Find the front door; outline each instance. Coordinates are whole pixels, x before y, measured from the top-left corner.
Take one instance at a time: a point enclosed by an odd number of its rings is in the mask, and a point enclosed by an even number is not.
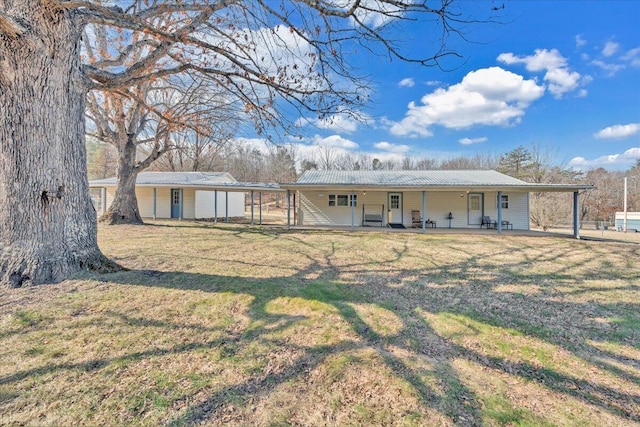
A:
[[[483,193],[468,193],[468,225],[481,225],[482,221],[483,211]]]
[[[403,220],[402,201],[402,193],[388,193],[388,204],[389,208],[388,213],[388,224],[402,224]]]
[[[180,218],[181,200],[181,194],[180,189],[171,189],[171,218]]]

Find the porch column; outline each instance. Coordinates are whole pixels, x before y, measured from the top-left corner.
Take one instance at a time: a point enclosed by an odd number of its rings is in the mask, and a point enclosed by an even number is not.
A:
[[[214,223],[217,223],[218,213],[218,194],[217,190],[214,190]]]
[[[573,194],[573,235],[576,239],[580,239],[579,232],[579,194],[576,190]]]
[[[422,213],[421,218],[422,232],[426,234],[426,191],[422,191]]]
[[[225,191],[225,222],[228,223],[229,223],[228,203],[228,191]]]
[[[157,188],[154,187],[153,190],[153,220],[156,220],[157,216]]]
[[[296,200],[297,190],[293,193],[293,204],[294,224],[292,225],[296,226],[298,225],[297,220],[297,204]]]
[[[350,198],[351,212],[351,231],[354,231],[355,227],[355,215],[354,196],[354,191],[352,190]]]
[[[502,191],[498,191],[497,195],[498,201],[497,219],[496,226],[498,234],[502,234]]]
[[[289,231],[290,227],[290,210],[291,194],[289,189],[287,189],[287,228]]]
[[[102,187],[101,191],[102,211],[103,215],[106,212],[107,208],[107,189],[106,187]]]
[[[254,192],[252,189],[251,194],[251,225],[254,225]]]
[[[260,190],[259,195],[259,224],[262,225],[262,193]]]

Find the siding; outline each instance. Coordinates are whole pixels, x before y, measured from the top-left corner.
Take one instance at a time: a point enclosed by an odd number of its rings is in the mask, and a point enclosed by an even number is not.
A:
[[[153,187],[136,187],[136,195],[138,202],[139,214],[144,218],[153,218]],[[156,188],[156,217],[160,219],[167,219],[171,218],[171,188],[166,188]],[[182,193],[183,199],[183,219],[195,219],[196,209],[196,190],[193,188],[184,188]],[[229,192],[229,216],[244,216],[244,200],[245,196],[243,192]],[[218,207],[218,217],[225,217],[225,193],[218,191],[219,202]],[[113,201],[115,191],[115,187],[107,187],[106,207],[109,207]],[[211,207],[211,217],[213,217],[213,207]],[[97,213],[101,215],[102,211]]]
[[[352,213],[350,206],[328,206],[329,194],[341,194],[350,195],[350,192],[330,191],[305,191],[300,193],[300,225],[323,225],[350,226]],[[447,228],[449,224],[447,217],[450,211],[453,215],[451,223],[452,228],[479,228],[478,224],[468,224],[467,199],[467,194],[459,192],[426,192],[426,218],[436,222],[438,228]],[[386,213],[388,208],[388,191],[369,191],[365,194],[361,191],[356,191],[357,205],[355,209],[355,226],[362,225],[363,203],[366,213],[379,213],[384,204],[384,225],[387,221]],[[529,230],[528,205],[528,193],[502,193],[509,196],[509,208],[502,210],[504,220],[510,221],[515,229]],[[402,222],[406,227],[410,227],[412,222],[411,215],[412,210],[422,211],[422,191],[404,191],[403,196],[403,203]],[[497,192],[485,192],[484,197],[484,215],[489,215],[493,220],[497,219]]]

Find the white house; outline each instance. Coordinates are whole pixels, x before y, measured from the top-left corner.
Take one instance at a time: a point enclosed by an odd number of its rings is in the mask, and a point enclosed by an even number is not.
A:
[[[144,218],[169,218],[202,219],[230,217],[245,217],[245,192],[253,188],[244,183],[239,183],[227,172],[142,172],[137,176],[136,185],[136,193],[140,215]],[[104,213],[112,203],[116,188],[116,177],[90,181],[90,186],[98,213]]]
[[[281,187],[298,193],[298,225],[352,226],[373,225],[397,227],[419,226],[424,229],[429,227],[446,228],[471,228],[490,227],[501,231],[505,229],[529,230],[529,192],[574,192],[574,234],[578,238],[578,193],[593,186],[588,185],[560,184],[533,184],[490,170],[471,170],[465,171],[439,170],[435,171],[307,171],[294,183],[280,184]]]

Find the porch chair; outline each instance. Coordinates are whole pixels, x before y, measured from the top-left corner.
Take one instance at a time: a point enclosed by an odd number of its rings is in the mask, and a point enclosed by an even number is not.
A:
[[[484,227],[485,227],[488,229],[492,228],[496,228],[496,221],[490,219],[490,216],[482,216],[481,228]]]
[[[422,220],[420,215],[420,211],[416,210],[412,210],[411,213],[412,224],[412,228],[421,227],[422,225]]]

